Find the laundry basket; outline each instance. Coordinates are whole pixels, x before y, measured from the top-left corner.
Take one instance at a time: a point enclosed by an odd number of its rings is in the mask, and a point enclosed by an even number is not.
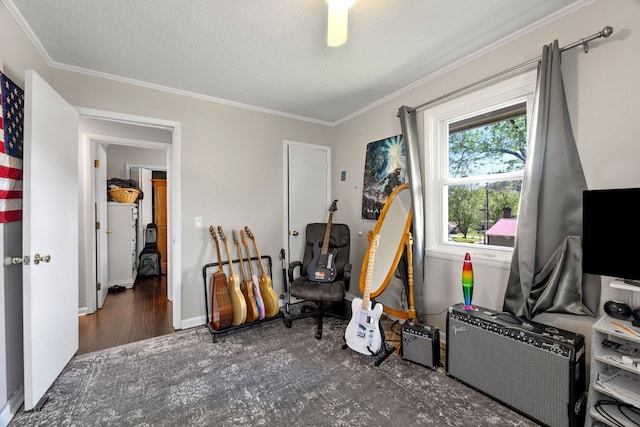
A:
[[[114,189],[108,190],[110,197],[120,203],[134,203],[137,199],[140,193],[140,191],[136,189],[132,188],[118,188]]]

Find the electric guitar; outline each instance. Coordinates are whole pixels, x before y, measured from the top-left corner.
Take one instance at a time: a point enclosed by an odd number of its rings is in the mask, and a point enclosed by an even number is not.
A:
[[[337,255],[337,249],[328,252],[331,230],[333,213],[337,210],[337,204],[338,200],[336,198],[332,203],[329,209],[329,217],[325,231],[324,239],[320,250],[320,241],[315,241],[313,248],[313,257],[307,268],[306,276],[308,280],[318,282],[330,282],[334,281],[337,275],[337,271],[335,267],[335,259]]]
[[[211,302],[212,324],[214,329],[218,330],[226,328],[232,325],[233,319],[233,310],[228,291],[227,279],[222,268],[222,263],[218,241],[213,226],[210,226],[210,232],[212,237],[215,242],[218,261],[218,271],[213,273],[211,279]]]
[[[382,342],[382,335],[379,326],[379,320],[383,311],[383,307],[381,303],[376,303],[372,310],[370,298],[371,278],[373,267],[373,262],[375,253],[379,240],[379,236],[377,233],[371,240],[369,248],[369,256],[365,280],[365,284],[363,294],[363,299],[358,298],[354,298],[352,302],[352,317],[345,331],[345,340],[347,345],[353,350],[365,355],[375,355],[379,353]]]
[[[279,313],[279,303],[278,298],[272,287],[272,280],[270,276],[266,274],[255,238],[248,226],[245,226],[246,234],[253,243],[258,260],[261,273],[259,280],[259,289],[265,305],[265,317],[272,317]]]
[[[240,268],[243,280],[242,291],[247,310],[246,322],[249,323],[258,320],[259,312],[255,299],[252,293],[252,284],[250,279],[249,281],[246,277],[242,253],[235,228],[232,232],[232,236],[238,253],[240,264]]]
[[[232,324],[235,326],[242,324],[246,321],[247,313],[247,308],[245,300],[242,293],[239,277],[234,271],[233,264],[229,247],[226,237],[220,225],[217,229],[219,235],[225,246],[229,262],[229,276],[228,281],[230,298],[233,310],[233,320]]]
[[[260,291],[259,282],[257,276],[253,271],[251,259],[244,231],[241,228],[240,233],[242,242],[247,254],[247,258],[251,280],[252,285],[251,287],[253,295],[254,296],[259,313],[258,320],[261,320],[265,318],[265,307],[263,299]]]

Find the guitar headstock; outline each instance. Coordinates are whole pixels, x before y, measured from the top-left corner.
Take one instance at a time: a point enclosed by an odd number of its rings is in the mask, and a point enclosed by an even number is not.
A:
[[[239,242],[237,234],[235,229],[233,229],[232,232],[232,237],[236,245],[239,245]]]
[[[243,229],[241,229],[240,232],[241,238],[243,245],[245,245],[246,247],[247,243],[245,233]]]
[[[213,239],[217,242],[217,238],[214,226],[210,226],[209,229],[211,235]]]
[[[222,226],[218,226],[217,229],[219,235],[221,239],[225,244],[227,243],[226,236],[224,233],[222,228],[220,227]]]
[[[337,205],[338,199],[334,199],[329,209],[329,212],[335,212],[337,209]]]
[[[244,230],[245,230],[247,235],[249,238],[250,239],[255,242],[255,238],[253,234],[247,225],[246,227],[245,225]]]

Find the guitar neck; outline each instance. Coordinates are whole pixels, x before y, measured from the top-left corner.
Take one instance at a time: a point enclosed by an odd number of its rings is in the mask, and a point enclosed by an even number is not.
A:
[[[239,255],[240,268],[243,280],[244,282],[245,280],[246,283],[247,279],[245,272],[243,261],[243,257],[239,242],[235,241],[234,243],[235,243],[236,248]]]
[[[328,252],[331,229],[332,222],[333,212],[330,212],[328,222],[325,231],[323,243],[322,247],[321,252],[322,255],[326,255]]]
[[[230,250],[228,244],[226,240],[224,242],[227,254],[229,261],[229,265],[230,275],[234,275],[233,262],[232,262]]]
[[[252,266],[251,258],[248,246],[245,241],[244,245],[247,256],[247,261],[249,269],[250,276],[253,276],[254,274]]]
[[[253,244],[255,249],[261,274],[261,277],[265,277],[266,275],[266,273],[262,262],[260,253],[259,252],[258,246],[254,239],[252,239]]]
[[[246,238],[244,230],[241,229],[240,232],[241,240],[246,252],[247,260],[249,267],[250,276],[253,276],[253,271],[249,249]]]
[[[220,237],[224,244],[228,258],[229,262],[229,268],[231,277],[234,274],[232,258],[231,257],[231,253],[229,247],[228,242],[224,233],[221,227],[219,225],[218,228],[218,233]]]
[[[370,300],[370,292],[374,262],[375,253],[378,243],[379,235],[375,235],[370,243],[369,256],[365,278],[365,281],[363,293],[363,298],[362,309],[365,311],[369,310]]]
[[[216,250],[218,261],[218,272],[223,272],[222,267],[222,262],[220,250],[218,240],[215,233],[216,233],[212,225],[210,228],[210,232],[215,243]]]

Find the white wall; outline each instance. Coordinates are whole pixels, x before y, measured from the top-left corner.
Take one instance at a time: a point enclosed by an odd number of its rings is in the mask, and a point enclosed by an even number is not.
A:
[[[133,147],[120,145],[109,145],[106,150],[107,154],[107,179],[115,178],[128,179],[126,167],[127,164],[145,165],[152,168],[154,166],[158,168],[157,170],[166,170],[166,149],[160,149]]]

